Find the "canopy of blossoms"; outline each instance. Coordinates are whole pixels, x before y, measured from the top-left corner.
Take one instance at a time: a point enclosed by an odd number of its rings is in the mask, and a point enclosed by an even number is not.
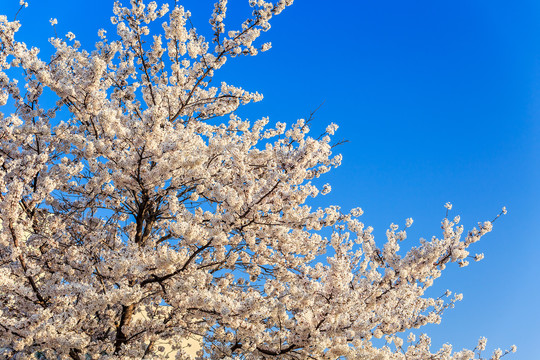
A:
[[[111,20],[118,33],[110,37],[101,29],[94,50],[84,50],[73,33],[49,39],[55,50],[50,59],[41,59],[39,50],[16,40],[20,22],[0,15],[0,106],[8,111],[0,115],[0,347],[9,359],[165,359],[165,342],[178,359],[481,359],[485,338],[472,350],[454,351],[450,345],[431,350],[428,336],[414,337],[409,330],[440,322],[442,313],[462,297],[449,292],[435,299],[424,294],[450,262],[467,265],[468,247],[493,229],[491,221],[465,232],[458,216],[442,220],[442,236],[421,241],[405,253],[399,249],[413,220],[388,228],[384,244],[376,244],[370,227],[360,222],[361,208],[347,212],[337,206],[316,209],[309,206],[310,199],[328,193],[331,186],[318,186],[316,179],[341,163],[341,156],[333,154],[336,125],[330,124],[322,135],[310,136],[309,118],[288,126],[278,122],[270,127],[268,118],[250,122],[235,114],[239,106],[261,100],[263,96],[226,83],[213,83],[214,74],[228,61],[270,49],[270,43],[258,44],[258,37],[270,28],[270,20],[292,4],[292,0],[249,0],[252,12],[248,19],[236,27],[225,26],[227,0],[217,1],[211,19],[212,39],[204,39],[191,24],[189,12],[180,5],[170,6],[133,0],[127,8],[116,2]],[[500,359],[506,352],[497,350],[490,359]],[[195,341],[198,352],[190,351],[189,343]]]

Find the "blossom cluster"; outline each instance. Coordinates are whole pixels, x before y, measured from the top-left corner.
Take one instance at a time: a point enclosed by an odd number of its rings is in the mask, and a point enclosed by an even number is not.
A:
[[[251,16],[235,28],[226,27],[227,0],[218,0],[211,17],[212,40],[207,40],[191,26],[190,12],[180,6],[133,0],[127,8],[115,2],[112,20],[117,35],[111,39],[103,29],[93,52],[82,50],[73,33],[49,39],[56,51],[48,61],[39,58],[39,50],[15,39],[20,23],[0,15],[0,106],[16,109],[8,114],[0,113],[0,347],[9,358],[112,359],[166,358],[164,343],[170,344],[177,359],[474,359],[486,348],[484,339],[474,350],[454,351],[449,344],[433,351],[428,336],[401,338],[401,334],[441,320],[441,313],[462,298],[458,294],[432,298],[424,294],[450,262],[466,267],[468,258],[481,259],[483,255],[470,256],[467,248],[493,229],[491,221],[466,233],[458,218],[442,220],[442,235],[420,243],[404,253],[399,249],[414,221],[407,218],[404,228],[391,224],[383,244],[376,244],[372,228],[359,221],[363,212],[359,207],[347,212],[337,206],[313,209],[309,199],[332,192],[329,184],[318,186],[318,178],[341,164],[341,155],[333,153],[332,137],[338,126],[332,123],[321,137],[310,137],[310,121],[302,119],[289,126],[279,122],[271,126],[267,117],[251,122],[237,115],[238,106],[263,99],[261,95],[227,83],[213,84],[214,73],[230,59],[269,50],[270,43],[258,44],[258,37],[270,28],[270,20],[292,4],[292,0],[250,0]],[[184,346],[189,338],[201,345],[195,354]],[[151,23],[162,22],[162,33],[152,34]],[[45,101],[44,91],[54,94],[56,102]],[[386,338],[386,345],[379,346],[378,338]],[[505,355],[498,349],[491,359]]]

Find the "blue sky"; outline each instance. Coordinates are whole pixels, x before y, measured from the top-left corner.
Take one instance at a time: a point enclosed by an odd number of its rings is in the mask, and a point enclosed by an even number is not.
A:
[[[439,235],[444,202],[451,201],[466,227],[473,227],[477,221],[491,220],[504,204],[508,209],[508,215],[498,220],[492,232],[471,250],[485,253],[487,258],[462,270],[453,265],[435,285],[436,291],[451,290],[464,293],[464,300],[446,313],[441,325],[426,328],[436,346],[448,341],[458,349],[474,347],[479,336],[488,337],[488,349],[518,345],[517,359],[537,359],[540,292],[539,278],[540,172],[539,160],[540,150],[540,2],[529,0],[511,2],[495,0],[417,1],[348,1],[296,0],[294,5],[273,21],[271,30],[263,36],[263,41],[273,41],[273,50],[253,58],[242,58],[228,63],[218,77],[265,95],[265,101],[245,107],[240,114],[254,120],[268,115],[272,121],[292,122],[306,116],[324,102],[317,114],[314,126],[317,132],[333,121],[341,126],[336,136],[350,141],[338,149],[344,156],[343,165],[323,180],[332,184],[333,191],[318,203],[339,204],[346,209],[359,206],[365,210],[364,223],[374,226],[377,239],[383,240],[385,230],[391,222],[402,224],[408,216],[415,220],[407,241],[413,246],[419,237]],[[43,48],[43,54],[51,53],[45,39],[53,34],[48,19],[58,17],[58,34],[73,31],[86,48],[91,48],[100,27],[110,28],[112,0],[80,1],[57,0],[53,2],[30,0],[30,6],[18,15],[23,24],[19,39]],[[205,31],[212,8],[212,0],[185,0],[184,6],[192,11],[195,26]],[[230,0],[231,22],[238,24],[245,13],[247,0]],[[18,7],[17,0],[2,0],[0,11],[12,18]]]

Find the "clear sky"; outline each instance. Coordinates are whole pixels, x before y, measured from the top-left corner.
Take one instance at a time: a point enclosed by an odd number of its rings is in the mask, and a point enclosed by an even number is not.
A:
[[[336,137],[350,140],[338,149],[344,156],[343,165],[323,180],[332,184],[333,191],[318,203],[339,204],[346,210],[359,205],[365,210],[364,222],[375,227],[376,240],[383,241],[385,229],[392,222],[403,224],[407,216],[416,220],[407,240],[412,246],[421,238],[439,234],[444,202],[450,201],[468,229],[478,221],[491,220],[505,204],[509,214],[495,222],[494,231],[473,247],[472,252],[485,253],[486,259],[461,270],[454,265],[435,284],[436,291],[451,290],[464,293],[464,300],[446,313],[441,325],[425,328],[437,346],[445,342],[453,343],[457,349],[474,347],[479,336],[488,337],[488,349],[518,345],[518,353],[511,359],[539,359],[540,314],[540,238],[537,232],[540,225],[540,145],[540,1],[466,0],[444,1],[421,0],[345,1],[296,0],[294,5],[273,21],[271,30],[263,36],[263,41],[273,41],[273,50],[253,58],[242,58],[227,64],[219,78],[265,94],[264,102],[247,106],[240,114],[254,120],[269,115],[271,120],[291,122],[306,116],[324,102],[316,117],[315,128],[321,131],[330,121],[341,125]],[[75,1],[29,0],[30,6],[18,15],[23,24],[19,39],[43,48],[44,55],[51,52],[44,39],[53,35],[48,18],[58,17],[58,35],[73,31],[86,48],[91,49],[99,28],[111,29],[109,22],[113,0]],[[207,31],[213,0],[179,1],[192,10],[194,26]],[[231,21],[237,25],[247,10],[247,0],[230,0]],[[18,7],[18,0],[1,0],[0,11],[12,18]]]

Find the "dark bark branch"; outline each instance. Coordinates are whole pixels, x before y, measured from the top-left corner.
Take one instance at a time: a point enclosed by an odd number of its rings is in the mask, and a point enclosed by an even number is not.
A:
[[[79,356],[80,350],[76,349],[70,349],[69,354],[70,357],[74,360],[81,360],[81,357]]]
[[[147,284],[164,281],[180,273],[185,270],[190,263],[194,260],[197,255],[209,247],[213,241],[211,239],[207,244],[199,248],[195,251],[193,253],[184,264],[182,267],[172,273],[166,275],[160,276],[153,275],[149,278],[142,281],[140,285],[142,287],[146,286]]]
[[[128,340],[123,328],[129,325],[131,321],[135,307],[136,305],[132,304],[128,306],[122,305],[122,309],[120,321],[118,325],[117,324],[117,329],[115,339],[114,349],[114,354],[118,354],[121,349],[122,345],[126,344]]]

